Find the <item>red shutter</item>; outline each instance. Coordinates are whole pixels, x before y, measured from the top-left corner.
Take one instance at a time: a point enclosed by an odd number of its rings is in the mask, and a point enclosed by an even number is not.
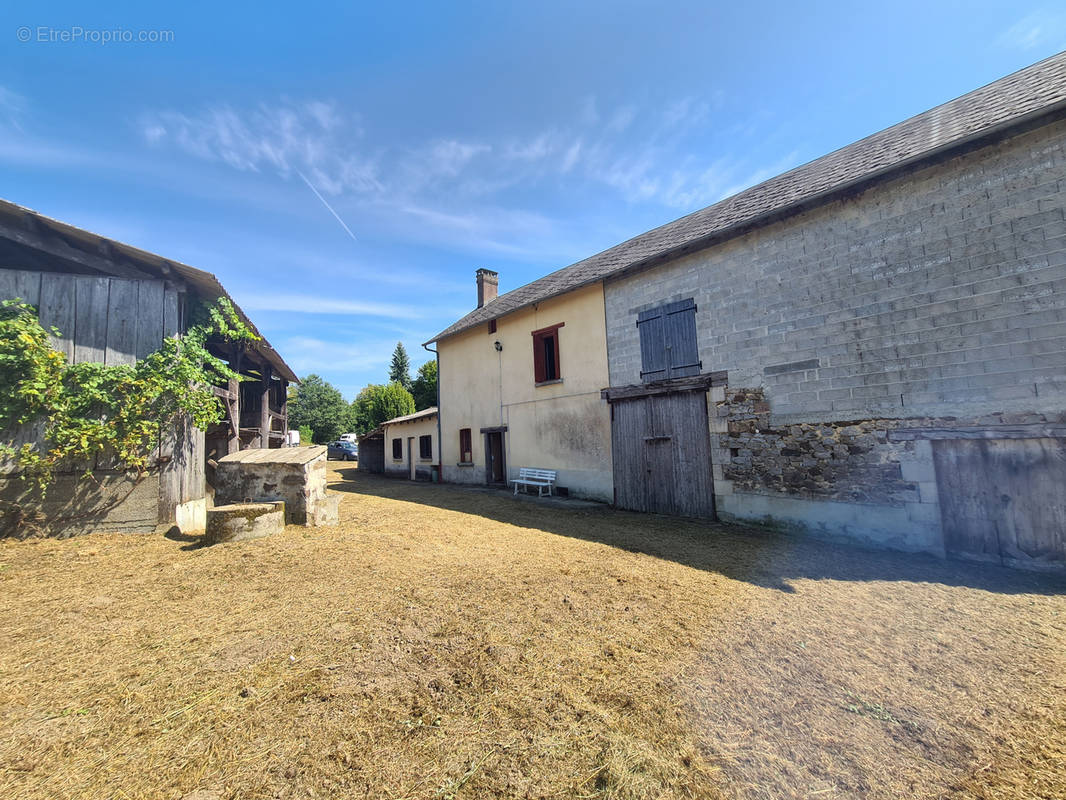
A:
[[[555,378],[561,377],[561,369],[559,359],[559,329],[564,326],[565,321],[554,325],[531,332],[533,340],[534,356],[534,370],[535,382],[539,383],[547,380],[545,360],[545,336],[552,336],[554,341],[554,349],[556,372]]]

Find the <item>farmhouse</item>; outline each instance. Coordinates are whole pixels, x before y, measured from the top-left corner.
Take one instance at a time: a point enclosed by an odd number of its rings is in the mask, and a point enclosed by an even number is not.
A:
[[[483,304],[438,336],[445,478],[476,480],[503,474],[491,464],[490,431],[513,435],[515,413],[543,446],[534,465],[567,470],[574,463],[622,508],[767,523],[779,527],[896,548],[1025,566],[1062,567],[1066,560],[1066,352],[1066,54],[1061,54]],[[580,411],[544,401],[536,333],[560,322],[558,345],[583,324],[572,346],[583,376],[602,380],[604,406],[597,407],[581,384]],[[505,440],[506,468],[524,466],[533,445]],[[571,374],[564,349],[561,370],[568,394]],[[498,340],[504,346],[495,363],[488,347]],[[485,435],[484,449],[466,443]]]
[[[600,391],[607,382],[607,358],[602,286],[598,283],[538,295],[539,299],[526,301],[526,293],[541,281],[497,297],[498,275],[486,269],[477,271],[478,308],[434,338],[438,347],[443,479],[461,483],[506,484],[525,466],[557,470],[559,491],[606,501],[612,500],[609,408],[600,400]]]
[[[165,336],[180,336],[187,329],[193,304],[229,296],[214,275],[51,219],[10,202],[0,201],[0,299],[20,298],[37,308],[41,325],[60,331],[52,344],[73,363],[131,364],[158,349]],[[237,349],[218,342],[209,348],[247,379],[214,389],[228,411],[222,423],[205,432],[186,424],[165,437],[148,477],[136,484],[112,462],[72,466],[70,473],[59,475],[42,508],[50,534],[65,535],[98,529],[148,532],[163,524],[202,530],[209,489],[205,470],[214,459],[248,447],[281,447],[287,431],[286,388],[296,375],[265,339]],[[24,483],[8,471],[0,473],[0,501],[33,502]],[[23,441],[33,441],[35,432],[20,431]],[[238,315],[254,330],[250,320],[237,308]],[[5,533],[4,520],[0,517],[0,534]],[[87,467],[92,479],[82,478]]]

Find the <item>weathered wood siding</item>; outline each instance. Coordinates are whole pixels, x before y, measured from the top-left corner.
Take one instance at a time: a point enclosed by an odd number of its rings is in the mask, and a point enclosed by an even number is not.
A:
[[[55,326],[61,335],[54,338],[54,345],[75,363],[131,364],[158,349],[165,335],[178,335],[178,294],[161,280],[135,280],[0,268],[0,300],[18,297],[39,308],[39,320],[46,329]]]
[[[1016,439],[941,440],[932,442],[946,551],[951,556],[1024,567],[1066,567],[1066,440],[1051,438]]]
[[[66,355],[71,363],[133,364],[158,349],[164,338],[180,335],[179,295],[176,290],[161,280],[135,280],[0,268],[0,299],[20,298],[37,307],[40,323],[47,329],[55,326],[60,335],[51,337],[53,346]],[[204,433],[183,422],[175,430],[164,434],[153,466],[158,468],[158,521],[173,521],[177,504],[204,498],[206,489],[204,470]],[[71,469],[76,472],[89,467],[102,475],[116,470],[118,465],[103,455],[95,464],[72,464]],[[18,442],[42,440],[44,434],[40,426],[27,427],[16,434]]]
[[[624,509],[701,517],[714,517],[714,500],[706,392],[694,391],[618,400],[612,404],[612,445],[617,506]]]

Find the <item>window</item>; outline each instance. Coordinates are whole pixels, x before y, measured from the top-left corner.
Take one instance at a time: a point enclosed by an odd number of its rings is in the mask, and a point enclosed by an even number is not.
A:
[[[559,340],[559,330],[565,323],[555,325],[532,332],[534,356],[534,371],[535,383],[542,383],[561,379],[561,370]]]
[[[497,319],[493,319],[488,322],[488,332],[490,335],[497,332]]]
[[[460,459],[461,463],[472,463],[471,429],[465,428],[459,431]]]
[[[397,460],[402,459],[402,438],[394,438],[392,441],[392,457]]]
[[[425,459],[432,459],[432,435],[423,435],[419,437],[419,442],[420,458]]]
[[[691,298],[645,311],[638,314],[637,325],[640,338],[641,360],[641,380],[647,382],[694,375],[698,375],[702,367],[698,353],[695,314],[698,309]]]

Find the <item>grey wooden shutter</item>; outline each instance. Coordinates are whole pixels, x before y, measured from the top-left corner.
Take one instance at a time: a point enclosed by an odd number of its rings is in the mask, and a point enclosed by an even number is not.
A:
[[[692,298],[665,305],[663,312],[669,378],[699,375],[702,366],[699,358],[695,318],[696,306]]]
[[[637,323],[640,339],[642,369],[641,374],[642,381],[647,382],[664,379],[669,376],[669,363],[667,359],[664,307],[654,309],[642,312],[638,315]]]

